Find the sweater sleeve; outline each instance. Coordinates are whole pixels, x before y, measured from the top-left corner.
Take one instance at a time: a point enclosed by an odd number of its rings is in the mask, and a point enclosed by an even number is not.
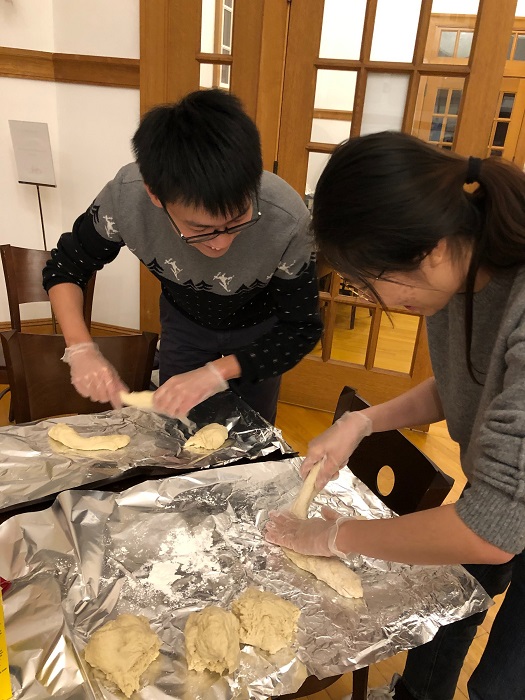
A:
[[[248,348],[243,348],[236,353],[244,379],[255,382],[279,375],[295,366],[306,354],[312,350],[321,336],[322,324],[320,319],[315,259],[309,232],[309,216],[300,220],[293,236],[268,286],[277,322],[272,330],[260,337]]]
[[[509,337],[505,359],[506,368],[501,392],[493,400],[486,411],[479,435],[479,450],[471,485],[456,505],[457,513],[467,526],[481,537],[504,551],[518,553],[525,549],[525,318],[521,322]]]
[[[113,261],[124,244],[121,240],[117,241],[104,238],[95,227],[95,221],[98,211],[93,205],[76,220],[70,233],[64,233],[60,238],[56,247],[51,252],[51,258],[46,265],[43,271],[43,285],[46,291],[57,284],[66,283],[74,283],[83,289],[95,271],[101,269],[104,265]]]

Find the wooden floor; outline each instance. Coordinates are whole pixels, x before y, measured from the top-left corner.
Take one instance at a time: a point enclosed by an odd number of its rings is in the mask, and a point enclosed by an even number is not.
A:
[[[278,408],[277,425],[282,431],[285,438],[300,454],[305,454],[308,442],[331,424],[333,418],[330,414],[280,403]],[[464,480],[459,464],[458,447],[450,440],[444,422],[431,427],[429,434],[406,431],[407,436],[445,471],[456,479],[456,484],[449,500],[455,500],[461,491]],[[483,651],[492,621],[501,601],[498,601],[490,610],[474,641],[462,671],[458,688],[454,700],[463,700],[467,698],[466,683],[470,674],[475,667]],[[370,688],[388,684],[394,672],[401,672],[406,654],[402,653],[370,667]],[[351,674],[347,674],[325,691],[309,696],[309,700],[340,700],[352,690]],[[0,400],[0,425],[8,425],[9,394]],[[0,386],[0,391],[5,387]]]

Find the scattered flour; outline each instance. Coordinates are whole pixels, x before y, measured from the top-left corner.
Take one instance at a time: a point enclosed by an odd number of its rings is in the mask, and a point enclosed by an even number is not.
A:
[[[173,597],[172,584],[185,576],[195,573],[204,573],[212,577],[220,574],[221,568],[216,555],[210,552],[213,545],[213,531],[208,529],[193,533],[186,527],[180,527],[171,531],[159,547],[159,561],[154,562],[147,578],[143,582],[162,592],[169,597]]]

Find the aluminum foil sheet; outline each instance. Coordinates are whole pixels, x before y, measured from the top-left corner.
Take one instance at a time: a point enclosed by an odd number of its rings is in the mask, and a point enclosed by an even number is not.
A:
[[[229,438],[221,448],[212,452],[197,452],[183,449],[183,444],[190,435],[188,428],[177,420],[129,407],[98,414],[79,415],[16,426],[0,427],[0,515],[17,505],[31,503],[64,490],[106,480],[117,479],[130,470],[142,470],[145,475],[153,467],[162,467],[182,471],[205,468],[269,456],[293,454],[293,450],[283,439],[280,431],[265,420],[232,392],[224,392],[209,399],[193,409],[188,416],[196,430],[213,421],[225,425],[229,431]],[[118,433],[130,435],[131,441],[127,447],[114,451],[89,451],[72,450],[49,438],[47,432],[55,422],[66,422],[84,436]]]
[[[491,599],[461,566],[423,567],[388,563],[356,556],[349,564],[362,578],[364,599],[346,600],[286,559],[279,548],[265,542],[261,533],[269,510],[289,505],[300,489],[299,458],[203,471],[144,483],[118,494],[72,490],[60,494],[51,509],[14,516],[0,526],[0,575],[12,582],[4,600],[11,675],[15,698],[99,698],[115,700],[123,696],[99,683],[83,659],[83,650],[91,634],[102,624],[124,612],[145,615],[163,642],[160,655],[143,677],[143,688],[133,695],[134,700],[159,700],[164,697],[191,700],[261,699],[296,691],[308,674],[321,678],[346,672],[431,640],[440,626],[487,608]],[[186,671],[183,630],[188,614],[213,603],[227,608],[245,587],[253,585],[273,592],[299,605],[301,612],[296,643],[272,656],[247,645],[242,650],[240,668],[230,676]],[[392,513],[345,468],[316,500],[313,510],[326,503],[347,515],[388,518]]]

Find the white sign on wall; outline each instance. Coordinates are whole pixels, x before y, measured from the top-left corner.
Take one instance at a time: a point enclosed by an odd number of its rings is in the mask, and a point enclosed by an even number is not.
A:
[[[56,185],[51,148],[47,123],[9,120],[9,125],[14,152],[19,182],[26,184],[42,185],[55,187]]]

